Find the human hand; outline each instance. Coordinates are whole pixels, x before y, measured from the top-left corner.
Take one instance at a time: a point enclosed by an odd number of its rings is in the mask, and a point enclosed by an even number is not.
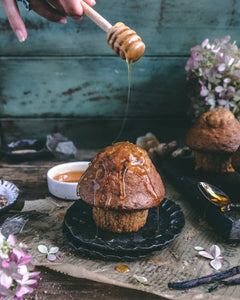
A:
[[[81,4],[81,0],[31,0],[27,2],[29,2],[32,10],[41,16],[52,22],[56,22],[60,24],[67,24],[67,16],[79,21],[83,15],[83,8]],[[26,27],[20,14],[16,0],[0,0],[2,4],[11,27],[20,42],[26,41],[27,36],[27,32]],[[84,0],[88,5],[92,6],[95,4],[95,0]]]

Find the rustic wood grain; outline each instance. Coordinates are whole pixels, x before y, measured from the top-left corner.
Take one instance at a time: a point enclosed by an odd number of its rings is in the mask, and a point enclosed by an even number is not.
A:
[[[118,300],[122,299],[131,300],[143,300],[147,299],[152,300],[157,300],[166,299],[159,296],[135,290],[128,289],[110,285],[101,283],[94,282],[89,280],[75,278],[54,272],[54,271],[44,268],[37,268],[41,273],[41,277],[38,289],[34,291],[35,292],[24,299],[33,300],[53,300],[82,299],[87,300],[98,299],[111,300],[115,299]]]
[[[127,289],[106,284],[83,279],[74,278],[42,267],[38,267],[37,270],[41,272],[40,276],[39,287],[34,293],[24,298],[25,299],[51,300],[82,299],[90,300],[91,299],[117,299],[115,300],[126,299],[148,299],[156,300],[163,298],[153,295],[144,293],[144,292]],[[16,204],[8,215],[20,210],[22,207],[25,200],[31,200],[44,198],[50,195],[47,188],[46,175],[48,169],[53,166],[61,162],[58,161],[50,160],[15,163],[17,162],[7,162],[4,158],[0,162],[0,179],[11,181],[20,189],[20,194]],[[87,157],[92,157],[96,154],[97,150],[80,150],[78,153],[78,159],[83,160]]]
[[[47,118],[70,117],[98,117],[107,118],[124,116],[128,99],[128,71],[126,62],[117,57],[107,58],[44,58],[21,59],[15,57],[0,61],[1,80],[0,85],[0,104],[2,117],[43,117]],[[174,59],[166,58],[143,58],[137,63],[132,66],[131,94],[128,112],[128,118],[136,117],[155,118],[166,116],[180,115],[185,113],[188,102],[186,95],[186,77],[184,66],[186,61],[184,58]]]
[[[234,0],[211,0],[192,1],[180,0],[133,0],[129,1],[125,0],[120,1],[116,0],[98,0],[94,8],[108,20],[112,24],[121,21],[125,23],[137,32],[142,38],[146,45],[146,56],[152,56],[167,55],[176,56],[189,55],[189,49],[209,36],[210,40],[216,36],[222,37],[226,35],[231,35],[233,40],[239,41],[239,22],[240,5],[238,1]],[[65,26],[48,22],[33,12],[25,12],[20,3],[19,6],[28,29],[28,33],[29,37],[25,43],[19,43],[11,31],[2,8],[0,11],[0,38],[1,44],[0,51],[0,55],[4,56],[14,56],[18,55],[23,56],[52,56],[61,55],[65,56],[74,55],[94,56],[103,55],[109,55],[114,56],[114,54],[106,42],[106,33],[101,30],[90,20],[85,16],[82,21],[75,21],[68,18],[68,22]]]

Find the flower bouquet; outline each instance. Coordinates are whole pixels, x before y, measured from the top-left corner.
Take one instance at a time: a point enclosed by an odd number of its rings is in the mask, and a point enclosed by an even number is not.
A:
[[[224,107],[232,111],[238,120],[240,120],[240,51],[235,42],[230,44],[230,35],[223,38],[215,38],[213,43],[211,45],[208,39],[204,40],[201,45],[197,45],[191,49],[191,57],[186,61],[185,70],[187,71],[188,93],[191,103],[189,113],[193,120],[199,117],[203,113],[217,107]]]
[[[39,272],[32,272],[34,268],[33,264],[31,263],[32,257],[24,250],[24,246],[22,243],[18,243],[16,239],[13,235],[9,235],[7,241],[1,233],[0,234],[0,294],[0,300],[12,300],[10,299],[19,300],[23,300],[22,296],[32,293],[35,288],[37,288],[37,282],[39,278]]]

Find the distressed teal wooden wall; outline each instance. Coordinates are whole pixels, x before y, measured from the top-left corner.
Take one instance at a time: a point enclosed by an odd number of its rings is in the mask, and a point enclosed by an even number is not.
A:
[[[1,132],[2,137],[7,140],[19,137],[42,137],[49,133],[59,131],[73,139],[79,147],[101,147],[112,142],[120,129],[125,113],[127,102],[128,75],[126,62],[117,57],[106,43],[106,34],[86,17],[80,22],[69,19],[66,25],[50,23],[33,12],[25,12],[21,6],[20,9],[28,29],[28,39],[22,44],[18,42],[11,30],[1,6],[0,17],[0,98]],[[132,66],[132,85],[127,122],[121,138],[135,140],[137,136],[152,130],[160,139],[181,138],[187,125],[186,116],[188,101],[185,90],[186,76],[184,69],[186,61],[190,54],[190,48],[200,43],[207,37],[212,39],[217,36],[222,37],[229,35],[240,44],[240,2],[236,0],[200,0],[196,1],[182,0],[117,0],[98,0],[94,8],[112,24],[121,21],[136,31],[142,38],[146,45],[145,55]]]

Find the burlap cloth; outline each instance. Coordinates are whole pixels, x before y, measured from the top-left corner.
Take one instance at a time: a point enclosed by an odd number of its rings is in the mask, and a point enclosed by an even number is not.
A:
[[[227,244],[218,236],[213,231],[205,222],[173,187],[165,179],[164,183],[166,188],[166,197],[171,200],[180,205],[185,216],[186,225],[180,235],[166,248],[145,259],[138,261],[120,263],[89,259],[85,257],[81,257],[76,251],[69,246],[62,233],[62,225],[64,213],[74,202],[62,201],[49,197],[45,199],[30,201],[25,201],[23,211],[35,210],[49,214],[29,221],[25,226],[23,232],[17,236],[19,240],[27,244],[29,253],[32,255],[35,265],[44,266],[57,271],[79,278],[83,278],[129,288],[146,291],[169,299],[240,299],[240,291],[239,286],[220,287],[212,292],[208,292],[208,288],[212,285],[205,285],[186,291],[178,291],[169,289],[167,284],[170,282],[188,280],[207,275],[216,272],[210,267],[208,259],[199,256],[194,246],[202,246],[208,251],[211,245],[216,244],[221,248],[222,255],[225,259],[222,270],[238,265],[240,263],[239,256],[239,244]],[[58,258],[55,262],[49,262],[46,258],[46,256],[38,251],[38,247],[41,243],[49,248],[53,246],[59,246]],[[131,273],[119,273],[114,269],[120,264],[125,264],[131,269]],[[138,282],[133,276],[134,274],[148,278],[148,285],[144,285]]]

